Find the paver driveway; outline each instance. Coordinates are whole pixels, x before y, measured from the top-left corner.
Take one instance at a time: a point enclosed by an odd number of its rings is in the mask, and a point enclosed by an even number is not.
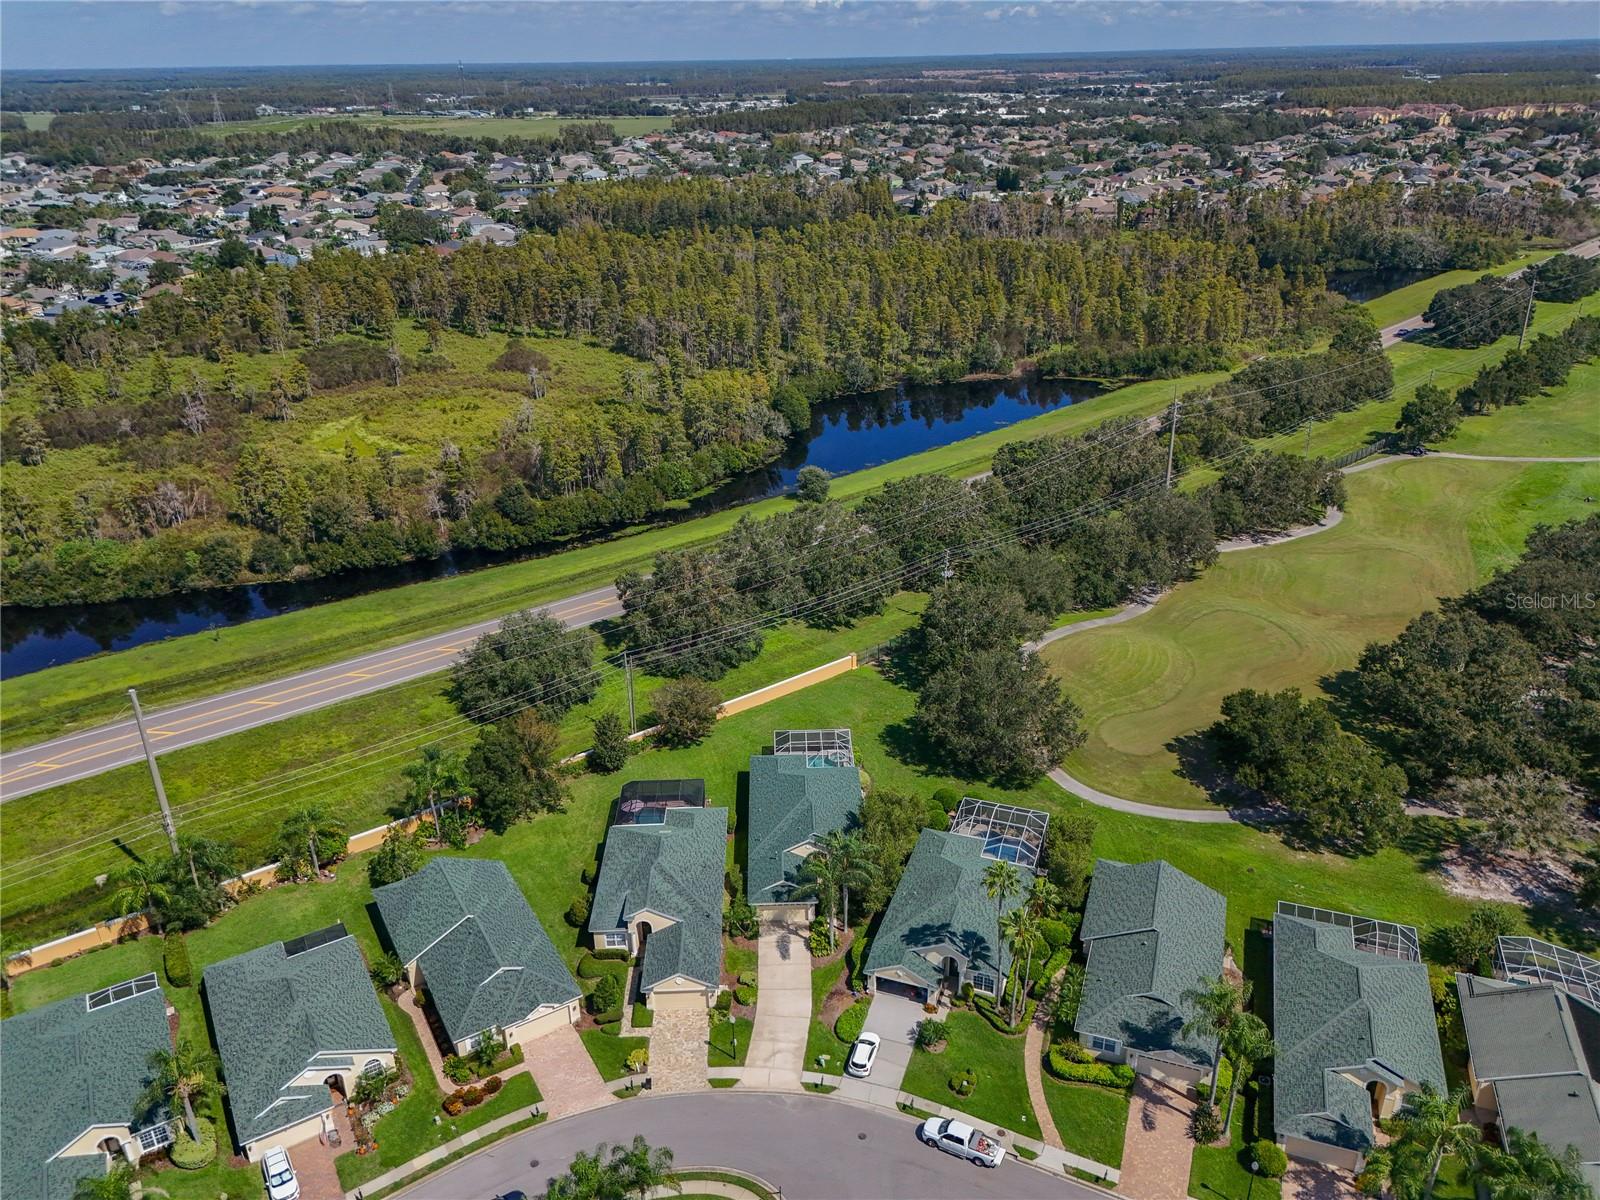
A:
[[[1126,1129],[1123,1161],[1118,1192],[1142,1200],[1186,1200],[1193,1144],[1188,1135],[1188,1121],[1195,1105],[1186,1095],[1140,1075],[1135,1082]]]
[[[663,1010],[655,1013],[650,1031],[650,1074],[652,1091],[658,1093],[684,1092],[706,1088],[708,1076],[707,1055],[709,1032],[708,1011],[703,1008],[685,1010]]]
[[[755,1021],[743,1075],[744,1087],[800,1091],[811,1012],[811,960],[807,944],[805,927],[783,916],[763,918],[758,942],[759,990]]]
[[[587,1111],[613,1101],[611,1087],[604,1081],[573,1026],[565,1025],[522,1043],[525,1063],[541,1093],[544,1111],[553,1119]]]

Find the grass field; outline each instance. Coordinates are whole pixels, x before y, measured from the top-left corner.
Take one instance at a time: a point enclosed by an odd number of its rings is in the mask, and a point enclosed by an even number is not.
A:
[[[424,744],[469,746],[476,728],[458,717],[444,693],[445,675],[431,676],[363,698],[162,756],[162,776],[181,829],[234,841],[251,865],[272,861],[274,832],[287,811],[315,800],[342,814],[350,832],[375,826],[407,810],[402,769]],[[47,931],[66,932],[108,915],[89,881],[161,846],[162,836],[150,821],[154,802],[143,764],[132,764],[94,777],[7,802],[0,814],[4,822],[3,859],[9,874],[0,909],[30,941],[41,940]],[[770,632],[762,655],[729,673],[716,685],[726,698],[891,639],[914,622],[924,601],[918,594],[893,597],[881,614],[836,631],[786,625]],[[595,699],[570,711],[562,722],[564,754],[587,748],[593,716],[605,711],[626,712],[625,679],[613,669],[606,676]],[[640,673],[634,680],[642,717],[659,678]],[[93,830],[121,830],[116,845],[100,835],[87,847],[73,845]]]
[[[949,1037],[944,1051],[935,1054],[919,1048],[913,1050],[900,1090],[959,1110],[971,1116],[1037,1139],[1041,1132],[1028,1092],[1023,1061],[1025,1038],[1021,1035],[1006,1035],[997,1031],[979,1014],[955,1010],[947,1018]],[[978,1080],[972,1093],[965,1097],[956,1096],[947,1084],[954,1072],[971,1069]]]
[[[226,124],[226,134],[286,132],[311,124],[332,121],[352,121],[363,125],[424,133],[453,135],[465,138],[519,138],[553,140],[563,126],[575,123],[602,122],[612,125],[620,136],[632,137],[671,129],[671,118],[664,116],[606,116],[473,117],[415,116],[354,113],[340,116],[325,115],[303,116],[271,116]]]
[[[1183,807],[1208,807],[1207,794],[1181,772],[1185,756],[1205,750],[1186,740],[1216,720],[1222,696],[1243,687],[1317,689],[1319,679],[1353,665],[1366,643],[1391,637],[1442,596],[1460,594],[1515,558],[1533,525],[1570,519],[1594,511],[1582,498],[1600,492],[1600,465],[1514,464],[1442,459],[1406,460],[1351,475],[1346,516],[1337,527],[1297,541],[1224,555],[1196,580],[1180,585],[1151,611],[1127,623],[1070,636],[1045,648],[1046,659],[1085,711],[1089,740],[1064,764],[1073,775],[1114,795]]]
[[[1129,1095],[1122,1090],[1059,1082],[1046,1074],[1043,1080],[1045,1095],[1055,1128],[1066,1149],[1103,1164],[1114,1167],[1121,1167],[1129,1108]]]
[[[1441,450],[1482,455],[1587,456],[1600,455],[1600,360],[1575,366],[1565,384],[1521,405],[1493,413],[1465,418],[1452,438],[1437,445]]]
[[[1459,286],[1472,282],[1486,274],[1503,276],[1549,257],[1558,252],[1553,249],[1542,249],[1528,252],[1495,267],[1484,270],[1459,270],[1449,271],[1392,291],[1364,304],[1382,328],[1424,312],[1436,292],[1444,288]]]

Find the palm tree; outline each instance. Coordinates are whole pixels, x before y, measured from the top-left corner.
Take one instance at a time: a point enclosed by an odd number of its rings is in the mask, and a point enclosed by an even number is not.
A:
[[[123,1163],[117,1165],[103,1175],[89,1175],[79,1179],[73,1194],[74,1200],[131,1200],[133,1183],[135,1176],[133,1169],[129,1164]]]
[[[1003,861],[995,861],[986,866],[982,879],[987,896],[996,903],[997,926],[1002,917],[1006,904],[1021,894],[1022,882],[1020,873],[1014,864]]]
[[[858,831],[832,831],[823,837],[821,844],[824,851],[839,861],[839,882],[842,899],[842,927],[849,930],[849,913],[850,893],[852,888],[859,890],[870,885],[878,873],[872,848]]]
[[[1486,1185],[1493,1200],[1587,1200],[1591,1196],[1581,1171],[1577,1149],[1570,1146],[1560,1154],[1540,1140],[1538,1135],[1513,1127],[1507,1134],[1508,1148],[1480,1147],[1472,1162],[1473,1177]]]
[[[1213,1081],[1222,1056],[1222,1042],[1229,1028],[1242,1014],[1250,996],[1251,984],[1247,979],[1242,985],[1235,985],[1224,976],[1219,976],[1214,979],[1203,981],[1204,986],[1185,990],[1180,997],[1181,1001],[1195,1010],[1196,1015],[1184,1024],[1181,1031],[1186,1035],[1202,1033],[1214,1038]]]
[[[1255,1064],[1275,1054],[1275,1044],[1266,1023],[1253,1013],[1241,1013],[1229,1026],[1223,1038],[1223,1048],[1233,1065],[1223,1125],[1225,1131],[1231,1127],[1231,1119],[1241,1077],[1248,1076]]]
[[[447,751],[436,745],[425,746],[418,760],[406,766],[402,772],[410,781],[408,798],[415,811],[425,808],[432,812],[435,835],[439,828],[439,807],[441,803],[456,800],[467,791],[469,786],[465,765],[465,757],[460,751]]]
[[[320,875],[324,849],[330,860],[342,853],[346,844],[345,824],[342,819],[327,813],[318,805],[313,804],[294,813],[281,826],[279,837],[280,858],[296,877],[300,874],[299,865],[303,864],[308,850],[313,880]]]
[[[637,1197],[641,1200],[658,1188],[667,1188],[681,1192],[681,1186],[671,1174],[673,1153],[665,1147],[651,1148],[642,1136],[636,1135],[629,1146],[600,1144],[591,1152],[578,1151],[565,1175],[549,1179],[544,1200],[614,1200],[618,1197]]]
[[[173,1051],[157,1050],[150,1055],[149,1063],[155,1075],[148,1091],[148,1099],[155,1101],[181,1101],[186,1126],[192,1139],[200,1141],[200,1133],[193,1107],[194,1098],[211,1096],[219,1087],[214,1077],[218,1064],[216,1057],[203,1049],[197,1049],[189,1038],[181,1037]]]
[[[177,862],[186,868],[197,891],[201,888],[200,875],[204,873],[209,881],[215,882],[233,875],[237,867],[237,851],[232,845],[212,839],[193,835],[179,835]]]
[[[1409,1095],[1396,1119],[1399,1131],[1384,1153],[1371,1155],[1363,1175],[1366,1187],[1386,1183],[1399,1200],[1415,1197],[1431,1198],[1443,1159],[1450,1154],[1473,1155],[1481,1141],[1477,1127],[1461,1120],[1461,1112],[1471,1101],[1471,1091],[1465,1084],[1445,1093],[1426,1082],[1420,1091]]]
[[[791,894],[796,899],[816,898],[827,925],[830,951],[835,946],[834,921],[838,900],[842,890],[846,864],[842,857],[821,848],[804,859],[799,871],[801,883]]]
[[[171,893],[159,867],[146,862],[134,862],[112,876],[111,881],[116,889],[109,898],[113,917],[121,917],[145,911],[149,912],[158,933],[163,928],[162,907],[171,901]]]
[[[1063,906],[1064,896],[1060,888],[1047,877],[1040,875],[1033,879],[1027,902],[1034,915],[1042,919],[1053,917]]]
[[[1018,1018],[1017,1007],[1020,997],[1031,981],[1031,967],[1033,955],[1039,943],[1038,918],[1028,906],[1022,905],[1005,914],[1000,923],[1001,932],[1010,946],[1013,967],[1018,959],[1026,955],[1027,966],[1021,981],[1013,979],[1010,1022],[1014,1027]]]

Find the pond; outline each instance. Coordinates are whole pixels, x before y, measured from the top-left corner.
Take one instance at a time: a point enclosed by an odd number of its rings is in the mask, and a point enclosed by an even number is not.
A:
[[[834,475],[857,471],[945,445],[1098,395],[1103,389],[1093,382],[1023,378],[928,386],[907,386],[825,402],[814,407],[810,430],[792,439],[778,461],[730,480],[699,497],[673,519],[684,519],[791,490],[800,467],[816,464]],[[511,554],[452,552],[435,559],[286,583],[272,583],[94,605],[68,605],[42,609],[8,607],[0,624],[0,678],[11,678],[111,650],[120,650],[167,638],[230,626],[331,601],[539,555],[538,550]]]

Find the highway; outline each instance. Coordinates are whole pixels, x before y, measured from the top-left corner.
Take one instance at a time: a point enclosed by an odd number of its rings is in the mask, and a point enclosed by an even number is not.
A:
[[[994,1170],[981,1169],[921,1144],[914,1135],[916,1120],[833,1099],[795,1094],[739,1094],[737,1090],[633,1099],[518,1133],[429,1177],[398,1194],[410,1200],[453,1200],[497,1196],[518,1188],[532,1197],[543,1194],[551,1178],[564,1173],[578,1150],[591,1151],[600,1143],[626,1142],[639,1133],[653,1146],[671,1148],[677,1167],[725,1167],[751,1173],[779,1188],[787,1200],[1105,1200],[1104,1190],[1037,1169],[1010,1157]]]
[[[1412,334],[1424,332],[1432,328],[1431,324],[1425,321],[1420,313],[1394,323],[1381,330],[1382,346],[1386,349],[1404,340],[1401,335],[1402,331]],[[1563,252],[1582,258],[1593,258],[1600,254],[1600,238],[1594,238],[1569,248]],[[1525,268],[1507,274],[1506,278],[1518,278],[1525,272]]]
[[[145,709],[145,725],[157,754],[236,733],[357,697],[445,669],[483,633],[499,628],[498,618],[250,687],[157,711]],[[127,719],[0,755],[0,802],[97,774],[144,758],[132,715]],[[547,611],[569,626],[586,626],[621,612],[614,587],[608,586],[551,603]]]

